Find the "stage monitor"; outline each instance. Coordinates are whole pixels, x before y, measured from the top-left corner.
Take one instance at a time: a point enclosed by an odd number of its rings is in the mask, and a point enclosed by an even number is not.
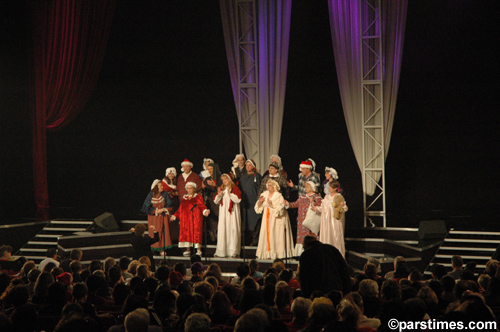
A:
[[[419,227],[418,233],[421,240],[436,239],[444,239],[448,232],[444,220],[430,220],[428,221],[421,221]]]
[[[103,230],[108,231],[112,231],[117,230],[120,228],[119,227],[113,215],[114,214],[108,213],[110,212],[105,212],[99,216],[94,219],[95,226]]]

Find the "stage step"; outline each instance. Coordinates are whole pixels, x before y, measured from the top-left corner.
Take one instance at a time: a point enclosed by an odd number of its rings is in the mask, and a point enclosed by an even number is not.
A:
[[[47,249],[57,247],[60,255],[62,249],[59,245],[59,239],[67,235],[72,235],[76,232],[83,232],[93,225],[93,221],[80,219],[76,220],[65,220],[58,219],[54,220],[51,220],[35,237],[30,240],[15,254],[24,256],[28,259],[33,260],[38,263],[46,257]]]
[[[452,270],[451,265],[451,258],[455,255],[460,255],[464,262],[464,266],[468,263],[473,261],[476,262],[476,273],[484,269],[486,265],[485,264],[492,258],[500,244],[500,232],[472,231],[463,231],[451,229],[448,235],[444,240],[438,251],[426,269],[425,274],[430,275],[430,269],[433,264],[440,264],[446,267],[450,271]]]

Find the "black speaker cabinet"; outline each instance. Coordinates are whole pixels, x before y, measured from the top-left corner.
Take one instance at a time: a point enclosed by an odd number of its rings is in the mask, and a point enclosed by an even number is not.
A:
[[[420,239],[424,240],[433,239],[443,239],[448,232],[444,220],[430,220],[428,221],[421,221],[420,223],[418,232]]]
[[[103,230],[110,231],[117,230],[120,228],[119,227],[113,215],[114,214],[108,213],[110,212],[105,212],[99,216],[94,219],[94,222],[97,227]]]

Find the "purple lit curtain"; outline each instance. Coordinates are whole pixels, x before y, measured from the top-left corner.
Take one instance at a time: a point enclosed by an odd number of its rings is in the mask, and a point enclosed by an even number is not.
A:
[[[362,171],[363,154],[362,139],[363,133],[361,107],[361,75],[360,58],[361,54],[360,45],[360,30],[361,10],[359,1],[343,0],[328,0],[331,32],[338,80],[339,84],[344,114],[352,147],[359,166]],[[383,61],[383,108],[385,125],[384,152],[387,157],[393,125],[399,81],[405,30],[407,7],[407,0],[383,0],[381,4]],[[366,187],[367,194],[373,195],[376,186],[372,183]]]
[[[31,106],[33,118],[33,156],[35,199],[37,208],[36,220],[47,220],[49,216],[49,201],[47,177],[47,131],[60,129],[70,122],[83,108],[93,90],[99,75],[108,39],[116,0],[78,0],[72,1],[54,0],[32,1],[33,11],[33,69],[31,89]]]
[[[258,100],[259,124],[259,131],[243,138],[243,144],[247,158],[253,158],[261,170],[267,167],[270,156],[279,152],[284,105],[288,56],[292,0],[256,0],[258,57],[257,72],[258,96],[249,95],[250,99]],[[246,30],[252,22],[245,20],[239,21],[235,14],[235,0],[220,0],[220,5],[229,69],[231,82],[236,108],[238,108],[238,98],[241,98],[238,88],[237,58],[238,54],[238,44],[236,30],[237,23],[241,29]],[[247,115],[253,110],[247,102],[242,102],[242,113]],[[252,142],[260,142],[260,149],[258,154],[255,146]],[[248,68],[252,63],[242,63],[241,66]],[[255,122],[248,125],[257,125]]]

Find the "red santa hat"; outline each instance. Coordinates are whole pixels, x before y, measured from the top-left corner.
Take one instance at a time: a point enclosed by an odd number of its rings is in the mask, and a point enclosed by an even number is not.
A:
[[[56,277],[56,281],[63,283],[69,286],[71,285],[71,283],[72,277],[70,273],[66,272],[65,272],[57,276]]]
[[[306,168],[308,168],[312,170],[313,167],[311,161],[309,160],[305,160],[307,161],[302,161],[300,165],[299,164],[299,169]]]
[[[193,163],[188,160],[189,159],[183,159],[185,160],[181,163],[181,167],[185,165],[189,165],[189,166],[193,167]]]

